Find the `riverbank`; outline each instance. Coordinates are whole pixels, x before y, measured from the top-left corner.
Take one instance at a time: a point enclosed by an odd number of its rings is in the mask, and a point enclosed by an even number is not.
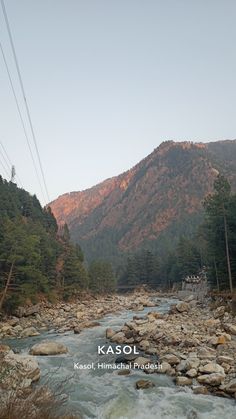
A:
[[[39,304],[26,307],[19,307],[15,312],[13,316],[5,317],[0,323],[0,339],[25,338],[39,335],[47,331],[54,330],[61,334],[73,329],[76,334],[85,328],[97,326],[97,323],[93,323],[94,320],[98,320],[107,314],[136,308],[141,311],[144,307],[155,305],[150,301],[149,297],[154,295],[145,291],[124,295],[111,295],[103,297],[99,296],[96,297],[89,294],[85,295],[82,300],[68,303],[60,302],[53,304],[46,302]]]
[[[146,373],[166,374],[172,377],[178,386],[188,386],[192,388],[194,393],[209,394],[209,393],[220,396],[236,398],[236,320],[231,313],[227,305],[222,305],[211,311],[208,302],[196,302],[193,297],[172,306],[168,314],[163,314],[156,311],[151,311],[145,316],[134,316],[132,321],[126,322],[119,331],[107,330],[107,335],[111,341],[121,344],[134,344],[147,355],[138,359],[139,365],[153,363],[149,355],[157,355],[162,368],[157,371],[150,369],[146,369]]]

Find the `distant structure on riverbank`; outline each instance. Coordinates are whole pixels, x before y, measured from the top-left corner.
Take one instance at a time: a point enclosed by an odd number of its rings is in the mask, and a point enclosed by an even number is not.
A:
[[[208,290],[208,286],[206,269],[204,266],[201,271],[198,274],[194,275],[188,275],[182,279],[182,287],[181,291],[178,292],[179,297],[184,298],[190,295],[194,295],[196,299],[200,300],[204,298],[207,294]]]

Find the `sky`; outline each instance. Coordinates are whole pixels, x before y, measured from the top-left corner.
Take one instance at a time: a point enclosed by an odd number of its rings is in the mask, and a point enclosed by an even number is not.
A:
[[[235,113],[236,93],[236,23],[236,0],[4,0],[10,24],[47,186],[50,200],[66,192],[82,190],[92,186],[107,178],[117,175],[130,168],[153,151],[164,140],[205,142],[236,138],[236,117]],[[0,51],[0,140],[7,152],[23,187],[31,193],[36,193],[43,205],[48,199],[37,179]],[[14,63],[2,11],[0,7],[0,38],[9,67],[32,147],[35,152]],[[0,173],[6,178],[1,162],[6,165],[0,153]]]

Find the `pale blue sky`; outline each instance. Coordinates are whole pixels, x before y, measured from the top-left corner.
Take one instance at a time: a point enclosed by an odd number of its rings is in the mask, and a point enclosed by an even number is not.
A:
[[[148,154],[164,140],[178,140],[208,141],[236,138],[236,118],[235,114],[236,92],[236,0],[5,0],[29,104],[51,199],[65,192],[84,189],[128,169]],[[0,138],[8,152],[26,189],[42,198],[6,74],[2,58],[0,54]],[[2,13],[0,9],[0,36],[17,87],[17,80]]]

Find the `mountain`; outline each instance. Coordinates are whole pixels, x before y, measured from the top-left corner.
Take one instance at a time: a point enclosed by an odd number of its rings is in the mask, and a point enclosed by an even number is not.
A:
[[[234,191],[236,188],[236,140],[207,143],[177,142],[170,141],[164,142],[138,164],[126,172],[116,177],[111,178],[89,189],[83,191],[67,193],[59,197],[49,204],[59,224],[67,222],[73,240],[81,244],[88,260],[95,258],[107,258],[116,262],[125,254],[136,251],[143,247],[162,253],[175,244],[181,234],[190,234],[195,231],[201,219],[203,198],[212,191],[215,178],[219,172],[228,177]]]

